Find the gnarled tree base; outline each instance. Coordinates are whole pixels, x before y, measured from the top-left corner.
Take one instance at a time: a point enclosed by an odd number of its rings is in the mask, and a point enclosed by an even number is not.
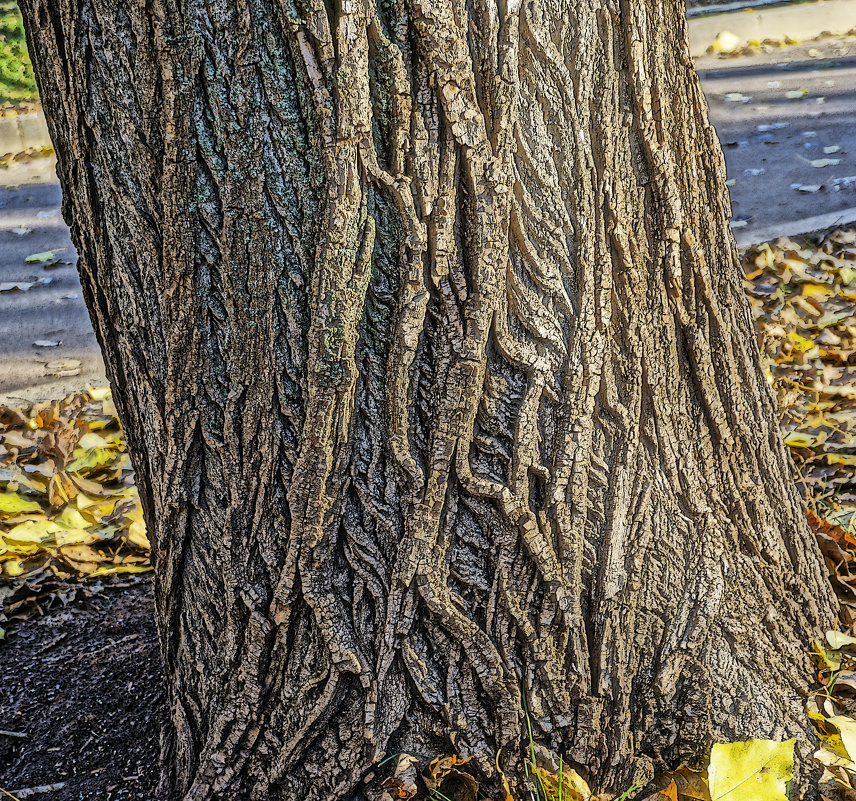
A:
[[[832,619],[832,597],[792,485],[740,282],[720,152],[688,53],[682,0],[510,0],[356,0],[326,5],[319,0],[165,0],[154,5],[106,0],[21,0],[53,138],[83,284],[133,455],[154,548],[157,611],[172,707],[164,780],[171,799],[351,799],[379,759],[396,751],[473,755],[488,776],[501,768],[522,799],[525,696],[539,746],[589,770],[595,787],[615,790],[696,755],[715,740],[796,736],[807,753],[799,691],[807,671],[805,644]]]

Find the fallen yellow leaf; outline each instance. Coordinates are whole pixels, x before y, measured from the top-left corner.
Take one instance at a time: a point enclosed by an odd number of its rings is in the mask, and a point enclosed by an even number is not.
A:
[[[72,506],[66,506],[54,520],[57,525],[66,529],[87,529],[91,524],[77,509]]]
[[[59,531],[54,535],[57,546],[61,548],[65,546],[88,545],[101,541],[102,538],[97,534],[81,528],[63,529]]]
[[[41,511],[41,507],[37,502],[27,499],[15,492],[0,493],[0,515],[13,515],[31,512],[37,512]]]
[[[816,297],[820,300],[828,299],[833,293],[833,288],[827,284],[809,283],[804,283],[801,288],[801,294],[803,298]]]
[[[818,443],[818,437],[804,432],[792,431],[787,434],[784,438],[785,444],[792,448],[808,448]]]
[[[110,448],[110,443],[100,435],[90,432],[83,435],[78,442],[78,447],[84,450],[88,450],[98,448]]]
[[[839,730],[841,742],[845,753],[852,762],[856,756],[856,720],[842,715],[827,718],[827,722]]]
[[[70,473],[90,472],[96,470],[109,466],[115,461],[118,455],[117,451],[111,448],[103,447],[96,447],[88,449],[77,448],[74,452],[75,459],[67,466],[66,470]]]
[[[825,633],[827,642],[832,650],[837,650],[849,645],[856,645],[856,637],[844,633],[839,631],[834,631],[830,630]]]
[[[150,550],[150,543],[146,534],[146,528],[144,520],[140,517],[132,522],[128,530],[127,539],[130,543],[143,550]]]
[[[9,531],[2,535],[2,539],[8,543],[21,544],[40,544],[51,540],[53,534],[61,528],[51,521],[47,520],[40,520],[36,521],[26,521],[14,527]]]
[[[126,573],[133,574],[149,572],[154,568],[150,565],[116,565],[118,566],[104,567],[99,568],[89,574],[89,578],[93,578],[105,575]]]
[[[14,577],[22,575],[25,571],[24,562],[21,558],[16,558],[3,562],[2,566],[4,574],[9,577]]]
[[[592,794],[588,784],[575,770],[566,767],[559,773],[555,773],[540,767],[535,766],[534,770],[548,801],[587,801]]]
[[[793,759],[795,739],[780,743],[769,740],[759,740],[713,745],[708,773],[711,801],[788,801],[787,786],[793,776]]]

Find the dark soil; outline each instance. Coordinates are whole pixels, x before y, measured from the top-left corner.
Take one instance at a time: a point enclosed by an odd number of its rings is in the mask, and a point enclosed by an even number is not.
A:
[[[125,589],[112,589],[17,627],[0,646],[0,787],[21,799],[60,801],[155,801],[159,767],[159,739],[166,708],[160,661],[153,618],[150,581]]]

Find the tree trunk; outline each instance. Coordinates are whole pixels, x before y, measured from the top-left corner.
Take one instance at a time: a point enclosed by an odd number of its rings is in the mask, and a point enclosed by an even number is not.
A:
[[[498,764],[522,799],[526,701],[538,746],[584,768],[599,789],[614,789],[701,754],[715,740],[795,736],[808,749],[799,691],[808,678],[807,645],[832,619],[833,600],[791,480],[740,281],[720,150],[688,52],[683,0],[293,0],[21,0],[31,48],[51,130],[84,291],[104,354],[136,469],[153,548],[157,615],[171,703],[171,725],[164,738],[165,787],[174,799],[344,799],[357,796],[379,759],[395,752],[471,754],[495,784]]]

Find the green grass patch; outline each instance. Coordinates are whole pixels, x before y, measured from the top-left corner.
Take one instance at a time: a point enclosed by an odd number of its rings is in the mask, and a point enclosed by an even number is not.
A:
[[[0,105],[14,105],[38,102],[38,92],[26,44],[22,18],[16,2],[12,0],[0,0]]]

